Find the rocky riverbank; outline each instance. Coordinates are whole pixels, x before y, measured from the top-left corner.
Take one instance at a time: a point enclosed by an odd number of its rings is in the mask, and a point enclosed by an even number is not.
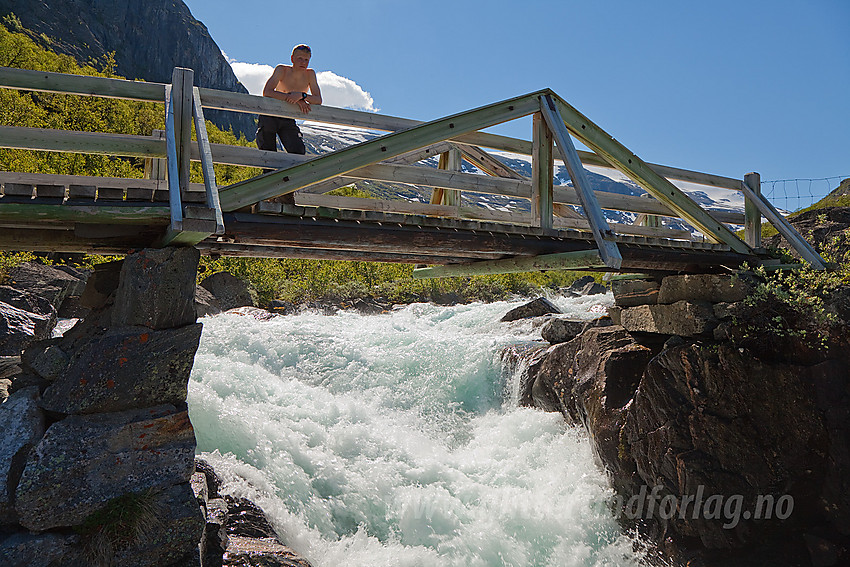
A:
[[[202,463],[194,463],[195,437],[186,406],[187,385],[202,328],[196,321],[195,280],[199,254],[194,248],[137,251],[121,261],[98,265],[91,275],[68,268],[25,263],[12,271],[7,286],[0,286],[0,353],[5,356],[0,364],[0,494],[0,565],[58,567],[84,565],[160,566],[280,565],[305,567],[307,562],[282,545],[259,509],[250,502],[219,496],[214,473]],[[83,317],[62,336],[50,338],[59,313]]]
[[[662,559],[690,565],[770,565],[835,566],[850,563],[850,334],[846,312],[840,306],[849,289],[833,289],[831,306],[836,317],[828,323],[791,318],[788,307],[770,300],[744,301],[756,288],[756,280],[714,275],[614,281],[615,307],[610,310],[611,320],[578,326],[548,347],[509,349],[505,358],[512,366],[525,368],[521,401],[545,410],[561,412],[567,421],[586,428],[601,466],[606,470],[618,495],[611,508],[626,528],[634,529],[656,544]]]

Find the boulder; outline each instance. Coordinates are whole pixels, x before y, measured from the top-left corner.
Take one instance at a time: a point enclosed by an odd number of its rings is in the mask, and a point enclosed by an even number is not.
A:
[[[510,310],[502,317],[501,322],[507,322],[514,321],[525,318],[537,317],[553,313],[560,314],[561,310],[545,297],[540,297],[535,300]]]
[[[145,496],[150,499],[149,508],[145,511],[150,517],[135,518],[135,521],[150,522],[148,526],[136,525],[138,536],[128,544],[116,545],[112,564],[124,567],[154,567],[176,565],[198,565],[200,559],[198,545],[204,531],[204,518],[189,483],[182,483]]]
[[[227,496],[223,497],[227,504],[227,514],[226,529],[229,537],[270,538],[277,538],[277,534],[261,508],[246,498]]]
[[[692,301],[704,301],[714,303],[726,302],[731,303],[743,300],[752,291],[752,284],[748,281],[732,275],[704,274],[685,274],[687,275],[668,276],[663,279],[659,290],[657,299],[659,304],[672,304],[683,300]]]
[[[634,332],[653,333],[684,336],[700,336],[710,334],[717,324],[711,304],[703,302],[694,302],[682,300],[670,305],[643,305],[623,309],[619,314],[619,322],[627,331]]]
[[[252,306],[257,306],[256,296],[249,287],[247,283],[227,272],[219,272],[205,278],[201,283],[201,286],[213,294],[218,301],[221,308],[224,311],[239,307]]]
[[[304,558],[272,538],[264,539],[259,539],[239,537],[231,537],[223,559],[223,565],[227,567],[310,567],[310,563]]]
[[[588,283],[583,287],[579,291],[580,295],[591,295],[604,294],[608,291],[605,286],[594,281]]]
[[[146,327],[116,329],[94,338],[73,354],[61,378],[56,379],[44,392],[42,406],[49,411],[64,414],[87,414],[101,412],[113,412],[164,404],[178,405],[185,402],[189,377],[203,326],[198,323],[179,328],[152,331]]]
[[[31,261],[19,265],[11,269],[8,276],[7,284],[17,289],[26,291],[47,299],[57,312],[66,297],[72,295],[81,295],[85,286],[85,280],[52,266],[46,265],[36,261]]]
[[[219,302],[211,292],[202,286],[198,285],[195,290],[195,306],[197,317],[204,317],[218,314],[222,312]]]
[[[8,286],[0,286],[0,302],[8,304],[27,312],[52,318],[52,322],[50,326],[51,331],[55,323],[57,314],[56,310],[49,300],[25,290],[21,290]]]
[[[612,475],[616,484],[628,482],[634,465],[620,459],[620,432],[627,416],[628,409],[644,369],[653,355],[650,349],[638,344],[622,327],[611,326],[590,329],[571,341],[553,346],[535,376],[534,388],[539,393],[534,402],[542,399],[541,409],[551,410],[553,405],[572,423],[584,425],[591,434],[593,448],[606,467],[617,473]]]
[[[23,368],[34,373],[48,381],[52,381],[64,374],[70,360],[67,354],[60,348],[61,338],[55,338],[36,342],[29,347],[22,353],[21,360]]]
[[[172,328],[194,323],[196,319],[194,303],[195,291],[195,279],[200,253],[194,247],[169,247],[161,249],[147,249],[126,256],[122,265],[119,285],[115,292],[111,324],[116,327],[143,326],[155,329]]]
[[[49,338],[56,319],[55,312],[50,315],[41,315],[23,310],[0,301],[0,356],[18,356],[28,346],[38,340]]]
[[[14,393],[0,407],[0,477],[0,525],[15,524],[14,501],[14,493],[29,451],[43,436],[45,429],[45,418],[37,403],[38,395],[38,388],[28,388]]]
[[[612,320],[609,316],[604,316],[593,320],[575,320],[555,317],[545,324],[541,331],[542,338],[552,344],[562,343],[571,340],[580,334],[585,330],[590,328],[613,325]]]
[[[578,293],[589,284],[595,282],[595,278],[589,275],[578,277],[568,288],[571,292],[579,294]]]
[[[15,507],[21,525],[33,531],[41,531],[56,527],[81,525],[90,514],[101,509],[110,500],[132,492],[158,490],[188,481],[194,469],[195,436],[186,411],[177,411],[173,406],[163,405],[158,407],[122,412],[68,417],[50,426],[36,448],[30,452],[15,494]]]
[[[532,389],[538,366],[542,363],[547,354],[548,346],[536,343],[526,343],[512,344],[503,348],[500,355],[503,373],[516,376],[516,387],[517,405],[527,407],[537,407],[532,397]]]
[[[0,565],[7,567],[77,567],[89,564],[88,560],[83,554],[80,544],[81,537],[75,534],[53,533],[34,534],[26,532],[18,532],[5,539],[0,536]]]
[[[118,286],[124,259],[95,265],[94,270],[87,280],[84,290],[80,297],[80,303],[81,307],[91,309],[101,309],[106,306]]]
[[[640,279],[615,279],[611,281],[611,288],[614,298],[616,307],[631,307],[639,305],[648,305],[657,303],[660,286],[659,282],[654,280]]]

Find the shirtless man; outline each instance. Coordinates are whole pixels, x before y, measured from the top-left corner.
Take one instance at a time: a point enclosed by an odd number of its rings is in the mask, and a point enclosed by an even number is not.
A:
[[[301,44],[294,47],[291,57],[292,65],[277,65],[273,73],[264,86],[263,95],[297,105],[306,114],[310,112],[311,104],[322,104],[322,98],[314,70],[308,67],[311,56],[311,50],[309,46]],[[257,146],[263,150],[276,151],[276,136],[279,136],[284,147],[288,153],[305,154],[306,148],[300,131],[294,119],[260,115],[256,137]],[[290,194],[277,198],[278,202],[294,204],[294,197]],[[273,171],[267,168],[264,173]]]

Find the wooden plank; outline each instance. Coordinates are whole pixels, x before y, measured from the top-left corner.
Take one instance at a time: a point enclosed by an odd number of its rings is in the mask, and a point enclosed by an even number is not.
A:
[[[37,128],[0,126],[0,147],[62,152],[135,157],[160,157],[165,155],[165,143],[146,136],[82,132]]]
[[[826,269],[826,262],[817,252],[772,205],[762,194],[754,192],[747,184],[741,183],[741,189],[747,199],[753,202],[760,212],[765,216],[800,255],[805,260],[811,264],[814,269],[821,270]]]
[[[351,197],[324,195],[306,194],[298,191],[295,195],[296,203],[301,206],[312,206],[369,211],[390,212],[404,214],[413,214],[443,216],[457,216],[457,207],[417,203],[402,201],[394,201]]]
[[[614,233],[648,236],[662,238],[692,240],[692,235],[689,231],[672,229],[651,227],[620,223],[609,223],[609,226]],[[554,228],[570,228],[589,231],[590,226],[586,219],[556,218],[554,222]]]
[[[48,184],[36,184],[36,198],[48,198],[62,200],[65,196],[65,189],[64,185]]]
[[[68,185],[68,196],[69,200],[81,199],[90,200],[94,200],[96,196],[97,188],[95,185],[76,184],[73,183]]]
[[[33,184],[25,183],[20,183],[6,182],[4,185],[4,195],[9,196],[18,196],[30,198],[33,197],[35,188]]]
[[[553,203],[553,213],[560,217],[574,219],[580,219],[584,220],[584,217],[581,215],[571,207],[560,203]]]
[[[193,90],[194,71],[190,69],[175,67],[172,76],[172,84],[171,99],[173,107],[174,132],[176,143],[177,170],[181,195],[188,190],[190,171],[190,155]]]
[[[147,158],[145,161],[145,171],[144,176],[146,179],[165,180],[167,175],[167,167],[166,160],[161,158]],[[155,129],[152,133],[152,138],[165,141],[165,130]]]
[[[355,182],[359,180],[353,179],[346,179],[339,177],[334,178],[310,185],[298,190],[296,194],[296,201],[298,195],[305,194],[322,194]]]
[[[648,165],[571,106],[553,94],[552,97],[566,126],[579,140],[662,202],[710,238],[726,243],[736,251],[745,254],[750,253],[750,248],[721,223],[716,220],[665,178],[654,172]]]
[[[16,222],[21,221],[40,225],[51,222],[66,223],[125,223],[139,225],[153,224],[160,225],[164,224],[170,217],[168,207],[149,205],[122,206],[117,204],[111,205],[85,205],[65,204],[61,205],[41,203],[11,203],[7,198],[0,202],[0,222]]]
[[[531,195],[531,183],[527,181],[494,177],[435,169],[427,167],[394,165],[378,163],[359,168],[344,174],[346,178],[405,183],[429,187],[451,188],[471,192],[524,198],[528,199]]]
[[[455,144],[451,144],[462,152],[465,159],[480,170],[492,176],[499,177],[522,180],[529,180],[480,148],[471,145]]]
[[[553,167],[554,163],[553,156],[553,137],[540,112],[533,114],[533,127],[532,144],[533,148],[532,161],[532,188],[531,203],[532,225],[544,228],[553,228]]]
[[[126,189],[130,187],[141,187],[153,189],[167,188],[167,182],[160,180],[91,176],[56,174],[28,173],[0,171],[0,182],[11,183],[23,183],[32,185],[45,184],[50,184],[68,186],[72,184],[95,186],[101,185],[109,187],[120,187]],[[204,185],[199,183],[190,183],[190,191],[204,192]]]
[[[154,188],[134,187],[128,187],[126,191],[126,201],[133,201],[152,202],[153,200]]]
[[[272,172],[244,182],[234,184],[223,189],[220,195],[223,210],[230,211],[279,195],[290,193],[304,186],[337,176],[367,165],[467,132],[484,128],[527,115],[535,110],[537,100],[536,95],[526,95],[433,121],[402,132],[397,132],[350,147],[282,171]]]
[[[172,86],[168,85],[165,90],[166,120],[166,139],[168,176],[168,191],[171,214],[170,228],[165,240],[173,237],[172,233],[181,231],[182,225],[182,208],[179,182],[178,149],[178,143],[176,132],[175,98],[173,96]],[[156,192],[153,197],[156,201]]]
[[[199,151],[201,155],[201,162],[204,178],[206,203],[214,213],[216,224],[215,234],[224,234],[224,225],[211,153],[200,96],[197,87],[193,87],[193,101],[192,105]]]
[[[745,241],[750,247],[755,248],[761,247],[761,221],[762,215],[758,208],[757,204],[747,197],[745,200]],[[744,184],[755,194],[761,194],[760,174],[753,172],[744,176]]]
[[[575,189],[578,195],[601,256],[607,266],[614,269],[620,269],[622,258],[616,243],[609,239],[612,234],[594,193],[591,189],[582,164],[577,155],[569,134],[554,102],[550,96],[544,94],[540,99],[540,106],[542,115],[557,145],[560,154],[566,166]]]
[[[396,156],[383,161],[382,163],[390,164],[409,165],[414,164],[420,161],[434,157],[438,157],[443,153],[451,149],[454,146],[450,142],[442,141],[435,144]]]
[[[482,275],[514,273],[549,270],[572,270],[581,269],[604,268],[606,264],[601,258],[598,249],[590,250],[503,259],[477,262],[468,264],[457,264],[413,269],[413,277],[417,279]]]
[[[206,240],[195,245],[204,254],[216,253],[225,256],[280,258],[362,261],[419,264],[427,262],[439,264],[444,264],[468,261],[468,258],[441,256],[377,252],[317,249],[276,246],[262,246],[221,242]]]
[[[109,187],[97,186],[97,195],[96,199],[99,201],[109,200],[114,201],[122,201],[124,197],[124,189],[120,187]]]
[[[0,87],[22,90],[74,94],[78,95],[146,101],[162,102],[164,95],[164,85],[160,83],[132,81],[128,80],[78,75],[4,67],[0,67]]]

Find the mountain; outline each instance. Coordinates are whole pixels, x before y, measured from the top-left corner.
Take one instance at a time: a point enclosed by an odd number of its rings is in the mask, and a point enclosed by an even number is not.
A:
[[[383,133],[316,123],[303,123],[301,128],[308,153],[321,154],[337,150],[375,138]],[[676,182],[682,190],[707,210],[744,213],[743,197],[740,193],[729,190]],[[637,196],[645,195],[646,191],[617,171],[603,168],[592,167],[585,170],[592,190]],[[401,199],[416,202],[430,202],[431,189],[408,184],[362,181],[355,184],[359,189],[366,190],[376,198]],[[530,212],[530,202],[525,199],[483,194],[464,192],[462,198],[464,205],[506,212]],[[531,156],[494,151],[492,155],[510,168],[527,177],[531,176]],[[556,161],[554,176],[556,185],[567,186],[573,185],[565,166]],[[633,223],[635,213],[605,210],[605,215],[610,222]],[[680,221],[672,221],[664,225],[671,228],[693,230]],[[437,168],[438,160],[436,155],[420,163]],[[483,173],[463,161],[463,171],[469,173]]]
[[[114,52],[117,74],[128,78],[156,82],[170,83],[173,68],[179,66],[193,69],[195,73],[194,85],[244,93],[248,92],[238,80],[205,26],[193,17],[188,7],[179,0],[0,0],[0,18],[13,13],[25,28],[34,32],[35,39],[53,51],[69,55],[82,64],[100,61],[110,52]],[[223,129],[232,128],[237,135],[244,134],[249,140],[255,136],[255,116],[207,110],[206,117]]]

